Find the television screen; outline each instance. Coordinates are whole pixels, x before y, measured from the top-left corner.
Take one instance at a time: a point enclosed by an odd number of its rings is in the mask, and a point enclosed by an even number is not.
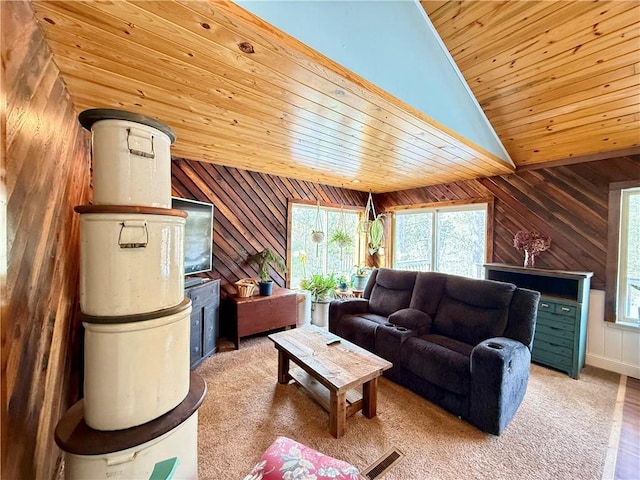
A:
[[[212,269],[213,217],[213,205],[208,203],[174,197],[172,197],[172,208],[185,211],[188,213],[185,224],[184,241],[184,253],[185,275],[209,271]]]

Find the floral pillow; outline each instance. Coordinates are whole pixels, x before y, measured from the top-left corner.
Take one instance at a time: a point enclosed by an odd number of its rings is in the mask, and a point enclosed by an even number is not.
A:
[[[269,448],[261,455],[261,460],[243,480],[273,480],[277,479],[290,480],[323,480],[327,479],[338,480],[359,480],[359,472],[355,467],[343,461],[325,455],[313,449],[283,436],[277,438]]]

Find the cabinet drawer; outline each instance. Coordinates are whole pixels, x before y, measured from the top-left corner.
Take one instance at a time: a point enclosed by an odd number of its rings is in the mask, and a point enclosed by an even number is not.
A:
[[[549,352],[560,356],[565,357],[569,360],[571,360],[573,356],[573,348],[561,345],[562,342],[552,338],[548,342],[544,336],[539,336],[534,339],[534,349],[541,351]]]
[[[534,338],[534,342],[540,341],[544,341],[550,344],[558,345],[573,350],[574,344],[574,337],[571,335],[558,335],[558,331],[549,331],[542,329],[544,330],[538,331],[537,330]]]
[[[192,288],[193,289],[188,290],[188,294],[192,301],[192,308],[194,309],[201,308],[205,305],[211,303],[217,299],[218,293],[218,282],[210,282],[201,286]]]
[[[536,323],[536,331],[537,331],[543,328],[546,328],[554,330],[563,330],[568,332],[572,332],[570,334],[572,337],[575,330],[575,323],[570,321],[564,321],[562,317],[558,318],[554,317],[549,318],[545,318],[539,317]]]
[[[534,350],[532,353],[532,361],[553,367],[561,370],[566,371],[570,370],[572,366],[572,359],[556,354],[556,353],[545,350],[542,348],[536,350],[534,343]]]
[[[543,312],[547,312],[554,313],[555,311],[555,303],[543,300],[542,299],[539,303],[538,310],[538,314],[542,313]]]
[[[576,318],[577,311],[577,307],[573,305],[561,304],[560,305],[559,303],[555,305],[555,312],[557,315],[568,316],[566,317]]]

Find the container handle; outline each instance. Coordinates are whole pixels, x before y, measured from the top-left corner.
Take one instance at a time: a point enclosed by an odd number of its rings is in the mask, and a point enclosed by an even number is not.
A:
[[[146,248],[148,241],[149,236],[148,232],[147,221],[124,221],[120,223],[121,227],[118,240],[119,248]],[[144,241],[124,241],[127,240],[134,240],[135,237],[130,239],[126,237],[128,236],[124,229],[144,229]]]
[[[127,128],[127,146],[131,154],[146,158],[155,159],[155,154],[153,140],[155,140],[153,136],[144,131],[130,128]]]

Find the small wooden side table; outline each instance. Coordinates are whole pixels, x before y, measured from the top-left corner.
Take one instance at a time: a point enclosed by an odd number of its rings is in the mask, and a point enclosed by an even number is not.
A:
[[[274,287],[272,295],[268,296],[253,295],[249,297],[240,297],[236,295],[229,297],[230,309],[228,334],[235,345],[235,349],[239,349],[239,341],[241,337],[264,332],[284,327],[295,327],[297,322],[297,295],[295,291],[284,288]]]
[[[353,290],[350,289],[345,291],[335,290],[335,297],[336,299],[357,298],[362,298],[363,294],[363,291]]]

